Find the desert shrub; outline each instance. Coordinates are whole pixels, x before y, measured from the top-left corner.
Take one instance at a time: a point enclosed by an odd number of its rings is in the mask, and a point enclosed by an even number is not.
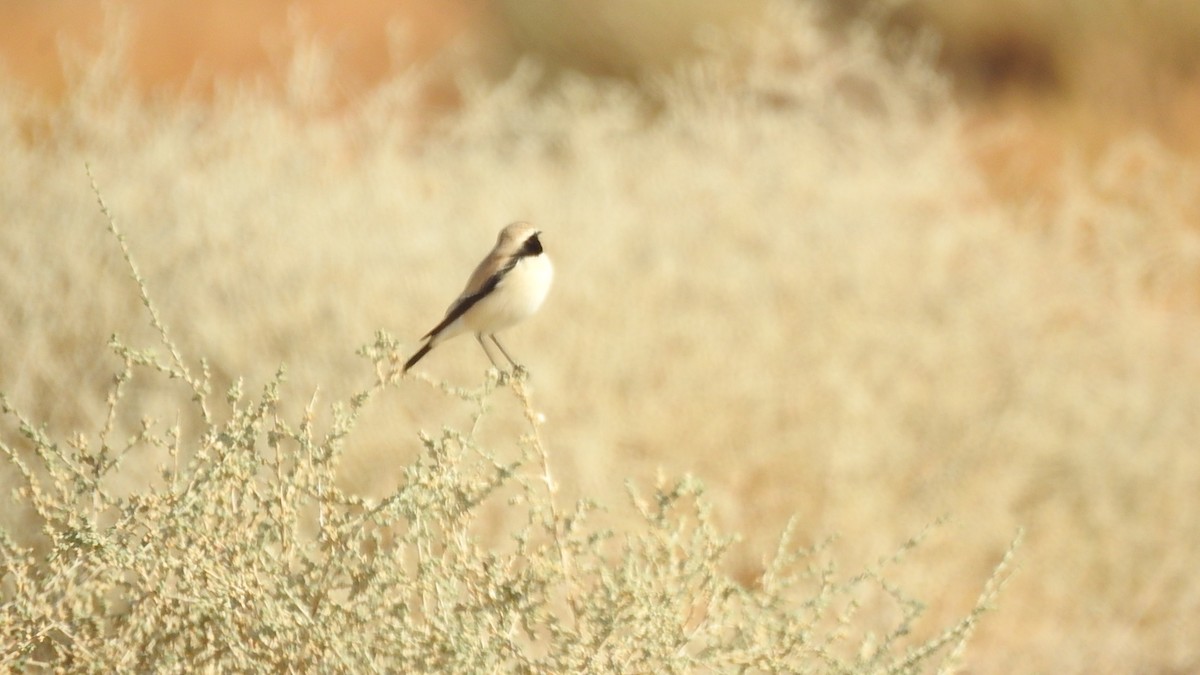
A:
[[[339,489],[335,473],[362,411],[386,388],[416,386],[431,379],[399,377],[400,343],[382,331],[361,352],[375,372],[360,392],[333,405],[324,431],[315,396],[297,421],[281,413],[283,368],[254,396],[238,381],[221,398],[212,391],[209,364],[190,365],[164,325],[123,237],[101,199],[110,230],[120,245],[162,349],[134,349],[115,336],[110,344],[119,366],[106,402],[109,413],[102,428],[61,438],[3,399],[3,413],[21,440],[0,443],[4,464],[22,477],[17,496],[32,510],[41,534],[26,543],[9,531],[0,532],[0,661],[6,668],[104,672],[276,671],[517,672],[918,672],[947,669],[958,661],[967,638],[1009,574],[1010,547],[967,616],[921,640],[910,637],[923,606],[888,579],[918,537],[861,574],[843,575],[823,547],[799,548],[787,532],[756,583],[742,585],[726,571],[727,554],[737,539],[717,528],[698,480],[660,481],[648,496],[629,488],[636,519],[613,531],[594,516],[604,509],[586,500],[562,507],[524,375],[502,378],[494,370],[476,390],[437,384],[430,390],[461,399],[483,417],[493,397],[510,394],[519,401],[527,426],[510,456],[479,444],[472,430],[450,429],[422,435],[420,455],[404,466],[401,487],[379,500]],[[119,436],[118,412],[144,380],[174,380],[181,413],[173,422],[146,417],[132,434]],[[498,501],[515,524],[500,537],[482,505]],[[121,472],[156,460],[159,473],[137,485]],[[881,626],[862,607],[881,604],[888,620]]]

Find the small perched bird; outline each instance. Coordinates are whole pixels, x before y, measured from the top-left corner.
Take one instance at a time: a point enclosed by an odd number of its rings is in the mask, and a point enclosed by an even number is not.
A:
[[[473,332],[493,365],[499,368],[484,339],[489,338],[515,368],[520,368],[496,338],[496,333],[517,323],[535,313],[544,302],[553,279],[553,267],[540,242],[540,232],[527,222],[517,221],[501,229],[492,251],[480,262],[470,277],[463,291],[448,309],[444,318],[422,338],[427,342],[403,365],[405,373],[437,345],[464,332]]]

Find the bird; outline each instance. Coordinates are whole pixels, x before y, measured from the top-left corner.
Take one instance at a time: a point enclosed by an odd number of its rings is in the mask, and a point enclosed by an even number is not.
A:
[[[498,332],[512,326],[534,314],[544,304],[553,280],[554,268],[540,241],[541,232],[528,222],[515,221],[502,228],[490,253],[478,264],[460,295],[450,305],[443,319],[421,339],[425,342],[404,364],[403,373],[407,372],[437,345],[464,332],[473,332],[493,366],[501,370],[488,348],[485,338],[496,345],[516,371],[523,369],[509,354],[495,336]]]

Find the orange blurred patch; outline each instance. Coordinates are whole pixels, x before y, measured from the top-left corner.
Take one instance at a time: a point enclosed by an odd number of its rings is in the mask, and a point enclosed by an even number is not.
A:
[[[291,3],[249,3],[236,0],[210,0],[202,3],[153,0],[124,0],[111,5],[60,0],[12,0],[0,4],[0,57],[9,73],[39,92],[58,99],[67,87],[59,45],[60,39],[93,50],[102,45],[113,22],[106,22],[106,13],[129,18],[128,68],[136,83],[145,89],[192,92],[207,96],[217,80],[265,77],[269,82],[279,78],[291,38],[309,35],[331,48],[338,67],[338,94],[350,95],[380,81],[397,68],[426,61],[453,41],[472,38],[471,32],[481,24],[481,10],[464,0],[444,0],[435,4],[413,0],[301,0]],[[402,41],[388,39],[392,25],[406,30]]]

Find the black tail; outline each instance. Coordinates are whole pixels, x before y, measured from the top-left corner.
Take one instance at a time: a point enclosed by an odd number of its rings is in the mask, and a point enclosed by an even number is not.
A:
[[[406,373],[414,365],[432,349],[432,343],[427,342],[411,357],[408,360],[405,364],[402,372]]]

